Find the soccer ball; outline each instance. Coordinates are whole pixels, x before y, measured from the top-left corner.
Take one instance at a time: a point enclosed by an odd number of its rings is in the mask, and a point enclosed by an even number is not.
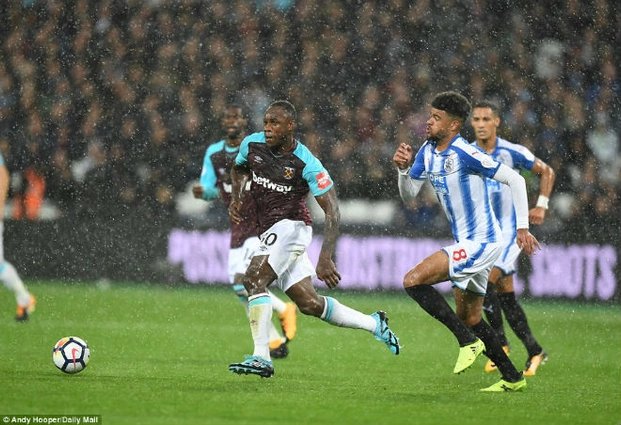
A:
[[[53,348],[53,362],[58,369],[69,374],[74,374],[83,370],[87,365],[90,359],[90,349],[85,341],[78,337],[74,336],[69,336],[60,339]]]

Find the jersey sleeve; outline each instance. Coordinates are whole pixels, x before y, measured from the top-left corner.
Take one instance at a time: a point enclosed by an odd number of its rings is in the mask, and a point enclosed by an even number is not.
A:
[[[460,150],[460,159],[472,170],[477,173],[479,173],[488,178],[493,178],[501,163],[479,149],[475,146],[466,145],[469,147]]]
[[[511,189],[516,216],[516,229],[529,228],[528,201],[526,186],[524,178],[515,170],[503,164],[500,164],[493,178],[500,182],[508,185]]]
[[[253,141],[261,142],[261,141],[265,142],[265,137],[263,132],[258,132],[247,136],[244,138],[240,146],[239,151],[236,157],[235,161],[236,165],[244,166],[248,164],[249,143]]]
[[[301,151],[296,153],[306,164],[303,171],[303,178],[307,181],[310,190],[313,196],[319,196],[328,191],[333,186],[333,182],[328,172],[319,160],[305,147],[300,144],[297,148]]]
[[[530,150],[524,146],[515,144],[511,152],[514,162],[516,168],[531,170],[535,164],[536,158],[534,154]]]
[[[305,173],[305,178],[307,179],[311,193],[315,196],[318,196],[326,192],[333,186],[333,182],[327,170],[323,166],[321,170],[313,171]]]
[[[211,145],[211,146],[207,148],[203,162],[202,170],[200,178],[200,184],[203,188],[204,191],[202,199],[207,200],[211,200],[216,199],[219,195],[219,191],[216,186],[217,178],[214,167],[212,162],[211,157],[215,150],[215,145]]]
[[[416,155],[412,166],[410,169],[409,175],[412,179],[421,180],[426,179],[426,174],[424,162],[424,150],[428,143],[424,143],[418,151]]]

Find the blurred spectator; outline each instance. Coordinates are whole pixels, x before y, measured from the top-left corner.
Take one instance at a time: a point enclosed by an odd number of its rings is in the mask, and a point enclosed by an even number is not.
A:
[[[598,178],[607,183],[618,184],[621,182],[621,147],[618,133],[610,126],[607,111],[603,110],[598,110],[595,115],[594,126],[587,134],[586,141],[588,146],[599,163]]]
[[[90,202],[113,203],[118,212],[136,204],[155,214],[174,215],[174,199],[198,173],[194,150],[203,145],[203,134],[211,134],[220,127],[214,119],[231,100],[249,106],[252,128],[262,128],[262,113],[271,100],[285,97],[300,105],[300,117],[316,124],[312,131],[302,120],[299,131],[338,180],[340,198],[396,199],[390,156],[399,142],[405,141],[417,147],[423,140],[429,94],[460,87],[473,101],[493,97],[507,113],[501,118],[514,133],[507,136],[531,144],[530,149],[560,172],[556,193],[564,198],[558,216],[567,222],[550,237],[567,238],[566,226],[587,220],[605,220],[609,213],[598,205],[598,198],[607,197],[611,211],[619,211],[620,162],[621,83],[619,76],[621,9],[614,0],[595,0],[586,10],[578,0],[564,2],[456,2],[420,0],[366,1],[265,0],[254,2],[239,0],[168,0],[148,1],[76,0],[72,2],[34,0],[0,2],[0,136],[10,140],[9,167],[25,183],[27,168],[44,177],[45,196],[69,211],[83,202],[88,178],[134,178],[128,191],[116,197],[109,194]],[[92,142],[101,143],[102,163],[87,173]],[[411,214],[423,222],[429,206],[419,204]],[[77,173],[68,181],[68,168]],[[576,239],[591,237],[585,230]]]
[[[52,155],[50,167],[48,169],[45,177],[46,181],[46,197],[57,204],[62,214],[72,216],[75,209],[76,197],[76,189],[77,183],[73,176],[66,150],[62,148],[57,148]]]
[[[107,154],[105,150],[105,146],[100,139],[94,139],[89,142],[87,148],[86,155],[82,158],[73,162],[71,168],[73,178],[79,185],[85,182],[89,173],[93,170],[98,168],[105,163]]]

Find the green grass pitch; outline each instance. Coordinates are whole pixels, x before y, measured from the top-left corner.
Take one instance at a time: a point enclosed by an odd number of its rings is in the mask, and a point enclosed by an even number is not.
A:
[[[314,318],[299,316],[297,337],[290,343],[290,357],[274,361],[276,372],[272,379],[230,374],[227,364],[243,360],[243,355],[252,353],[250,330],[243,308],[230,288],[223,287],[122,284],[105,285],[53,282],[26,282],[38,299],[37,309],[28,323],[15,323],[13,294],[5,290],[0,300],[0,418],[16,415],[99,415],[104,425],[123,424],[326,425],[333,424],[372,425],[397,424],[480,425],[543,424],[592,425],[621,423],[621,317],[619,306],[588,305],[575,302],[523,301],[532,329],[551,357],[535,377],[527,378],[528,386],[524,393],[487,394],[478,390],[499,380],[499,375],[483,373],[485,358],[480,358],[471,369],[460,375],[451,374],[458,351],[454,337],[403,293],[359,293],[332,291],[320,287],[319,293],[333,295],[343,303],[367,313],[381,309],[387,312],[392,328],[402,341],[402,353],[397,357],[365,331],[336,328]],[[52,364],[52,348],[59,338],[73,334],[86,340],[91,348],[91,362],[82,373],[66,376]],[[527,353],[511,332],[512,358],[521,370]]]

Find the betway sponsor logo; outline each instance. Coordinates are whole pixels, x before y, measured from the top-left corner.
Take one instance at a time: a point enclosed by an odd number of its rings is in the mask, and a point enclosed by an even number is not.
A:
[[[286,193],[290,192],[294,186],[288,185],[276,184],[267,178],[258,176],[253,172],[253,182],[267,189],[272,190],[279,192]]]

